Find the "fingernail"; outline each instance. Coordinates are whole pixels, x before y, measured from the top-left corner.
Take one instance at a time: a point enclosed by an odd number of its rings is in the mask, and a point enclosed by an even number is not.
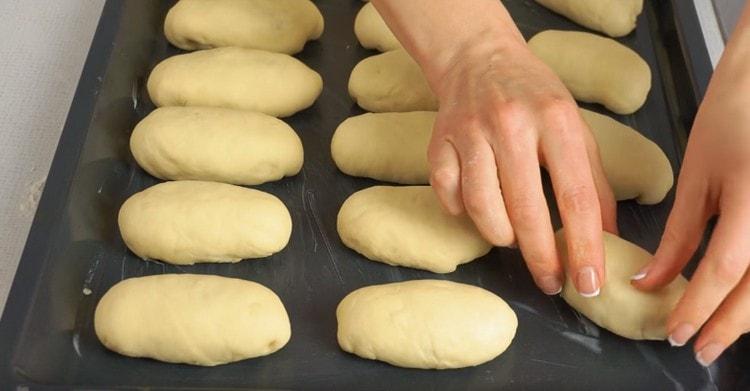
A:
[[[649,269],[649,265],[643,267],[638,273],[630,277],[631,282],[632,281],[636,281],[641,280],[647,276]]]
[[[674,347],[680,347],[685,345],[688,341],[695,333],[696,329],[692,325],[685,323],[681,323],[676,327],[668,337],[669,344]]]
[[[580,295],[584,297],[589,298],[598,296],[600,292],[600,288],[599,284],[598,277],[594,268],[590,266],[587,266],[580,269],[577,275],[576,281],[578,290]]]
[[[695,357],[697,362],[703,366],[706,367],[710,366],[720,355],[725,349],[725,347],[718,343],[710,343],[705,346],[698,352],[697,352]]]
[[[555,295],[559,294],[562,290],[562,285],[558,278],[551,276],[544,276],[539,279],[539,285],[541,289],[545,294],[550,295]]]

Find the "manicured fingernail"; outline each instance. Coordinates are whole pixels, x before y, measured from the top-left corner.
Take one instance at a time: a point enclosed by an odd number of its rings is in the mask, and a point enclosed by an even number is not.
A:
[[[725,347],[718,343],[710,343],[705,346],[698,352],[697,352],[695,357],[697,362],[703,366],[706,367],[710,366],[720,355],[725,349]]]
[[[600,288],[599,284],[598,277],[594,268],[590,266],[586,266],[579,270],[576,278],[577,286],[578,291],[581,296],[588,298],[594,297],[598,296],[600,292]]]
[[[648,265],[644,267],[638,272],[638,273],[630,277],[631,282],[632,281],[637,281],[642,279],[646,277],[648,273],[649,269],[649,265]]]
[[[674,347],[680,347],[685,345],[691,337],[695,334],[696,330],[692,325],[685,323],[681,323],[676,327],[668,337],[669,344]]]
[[[555,295],[559,294],[562,290],[562,285],[559,279],[553,276],[544,276],[539,279],[539,285],[541,289],[545,294],[550,295]]]

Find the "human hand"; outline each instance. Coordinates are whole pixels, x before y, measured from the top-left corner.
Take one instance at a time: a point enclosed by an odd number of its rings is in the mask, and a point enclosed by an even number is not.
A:
[[[517,241],[537,285],[547,294],[559,293],[563,280],[563,269],[556,252],[553,231],[541,181],[540,164],[549,171],[563,223],[566,228],[570,263],[567,268],[579,293],[587,297],[597,295],[604,280],[602,229],[616,233],[616,202],[604,175],[595,141],[579,113],[576,103],[557,76],[530,52],[522,38],[499,46],[474,42],[447,62],[443,70],[425,73],[440,103],[428,154],[431,170],[430,182],[444,206],[452,214],[467,213],[485,238],[496,245],[507,246]]]
[[[646,290],[660,289],[679,274],[696,250],[711,217],[719,216],[707,249],[684,294],[668,319],[667,330],[672,346],[682,346],[700,330],[694,349],[698,362],[705,366],[711,364],[731,344],[750,329],[750,237],[750,110],[750,5],[737,29],[745,32],[733,36],[711,81],[707,93],[695,119],[677,186],[675,203],[668,219],[661,242],[652,262],[633,278],[636,287]]]

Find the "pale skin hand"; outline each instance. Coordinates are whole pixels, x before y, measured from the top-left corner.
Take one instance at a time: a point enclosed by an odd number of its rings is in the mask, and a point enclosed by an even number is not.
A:
[[[580,293],[588,297],[597,295],[604,280],[602,228],[616,233],[616,202],[604,176],[595,142],[577,110],[576,103],[557,76],[529,51],[523,38],[500,1],[494,0],[372,0],[375,6],[406,49],[420,65],[440,103],[428,154],[431,167],[431,183],[445,208],[452,214],[467,213],[485,238],[496,245],[507,246],[517,242],[537,285],[547,294],[559,293],[563,280],[563,268],[557,255],[549,212],[541,185],[540,165],[545,167],[550,175],[566,233],[570,263],[566,268]]]
[[[700,330],[694,345],[697,360],[704,365],[710,364],[742,334],[750,331],[750,275],[747,270],[750,263],[750,4],[746,4],[744,12],[712,78],[706,95],[694,122],[677,186],[675,203],[671,212],[659,247],[652,262],[633,278],[636,287],[646,290],[658,289],[669,283],[679,274],[696,250],[710,218],[719,216],[706,252],[681,299],[668,320],[667,327],[670,342],[676,346],[682,346]]]

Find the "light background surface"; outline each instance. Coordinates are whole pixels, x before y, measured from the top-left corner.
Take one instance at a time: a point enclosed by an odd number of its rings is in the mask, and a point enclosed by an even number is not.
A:
[[[0,0],[0,73],[0,311],[4,306],[36,208],[80,74],[104,4],[104,0],[22,0]],[[744,0],[717,0],[716,11],[710,0],[694,0],[714,64],[723,48],[721,32],[727,30],[717,22],[716,13],[724,17],[720,22],[732,23],[731,18]]]

